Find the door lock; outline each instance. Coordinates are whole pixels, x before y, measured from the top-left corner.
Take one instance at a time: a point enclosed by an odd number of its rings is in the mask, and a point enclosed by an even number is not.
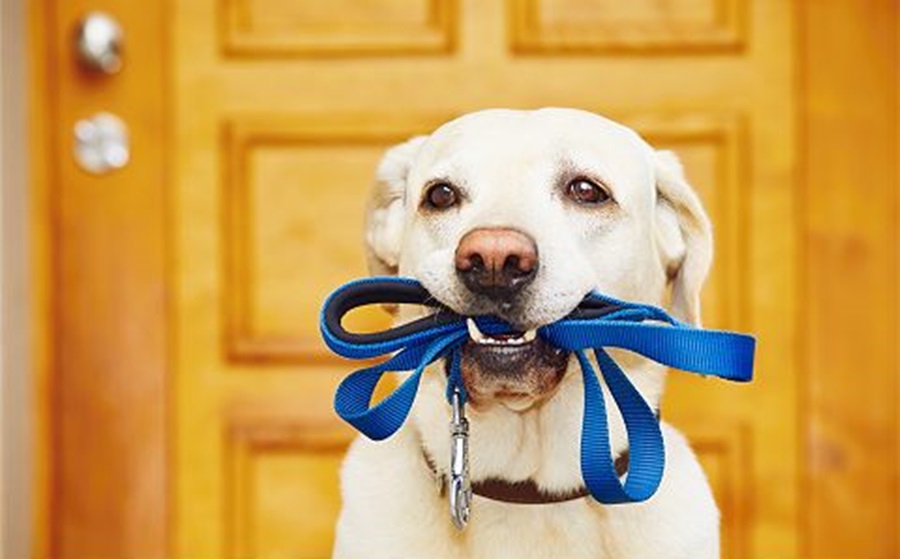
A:
[[[101,74],[110,75],[115,74],[121,70],[123,63],[122,58],[123,32],[118,22],[110,15],[104,12],[94,11],[85,15],[80,22],[77,30],[76,41],[76,49],[78,61],[84,69]]]
[[[126,125],[118,116],[105,112],[100,112],[79,121],[74,125],[74,156],[81,168],[93,174],[102,175],[121,168],[128,163],[130,156],[130,144]]]

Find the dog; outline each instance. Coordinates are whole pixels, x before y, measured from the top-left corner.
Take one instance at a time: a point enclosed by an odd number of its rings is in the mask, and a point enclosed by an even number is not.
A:
[[[466,529],[459,532],[450,521],[445,486],[448,467],[450,409],[445,398],[446,373],[438,361],[422,377],[419,395],[407,423],[390,439],[376,443],[359,436],[350,446],[341,471],[342,508],[336,528],[335,559],[554,559],[565,558],[706,559],[719,557],[719,513],[704,473],[683,434],[661,421],[667,465],[656,495],[642,503],[603,505],[587,495],[554,502],[583,488],[579,458],[583,389],[576,359],[536,337],[534,329],[568,315],[591,289],[624,300],[664,306],[681,321],[700,325],[700,291],[713,258],[710,221],[674,153],[654,150],[635,131],[599,115],[575,109],[549,108],[528,111],[493,109],[470,113],[388,150],[379,165],[366,219],[366,249],[372,274],[417,278],[437,300],[461,315],[495,314],[513,325],[517,333],[499,340],[476,330],[463,348],[460,370],[469,398],[471,480],[500,480],[508,488],[527,483],[546,504],[518,504],[473,496],[471,519]],[[664,368],[637,355],[610,351],[652,409],[658,410],[665,379]],[[627,455],[628,444],[622,419],[606,393],[611,446],[615,456]],[[428,311],[402,307],[395,320],[408,321]]]

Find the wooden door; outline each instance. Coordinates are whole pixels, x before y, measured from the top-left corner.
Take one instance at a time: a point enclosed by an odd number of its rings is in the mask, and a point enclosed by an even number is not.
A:
[[[794,282],[792,229],[765,227],[765,223],[791,223],[792,122],[791,75],[792,12],[785,2],[676,2],[663,11],[654,3],[564,1],[460,2],[451,1],[301,2],[282,0],[181,0],[174,2],[174,154],[172,221],[175,230],[176,412],[177,551],[184,557],[325,557],[329,552],[338,505],[337,468],[351,432],[337,423],[329,407],[335,383],[349,368],[329,357],[318,341],[316,318],[319,302],[336,284],[364,274],[361,218],[373,170],[383,149],[461,113],[483,107],[569,105],[611,114],[639,129],[652,143],[680,153],[716,224],[718,256],[705,298],[708,325],[754,331],[760,336],[759,382],[749,388],[673,375],[663,413],[692,437],[724,511],[724,545],[727,557],[790,555],[797,544],[792,522],[796,505],[796,416],[793,371],[791,292],[777,288]]]
[[[485,107],[574,106],[606,114],[633,126],[655,145],[679,153],[715,225],[717,255],[703,301],[706,326],[754,332],[760,340],[756,382],[745,387],[672,373],[662,413],[692,440],[722,509],[723,557],[793,557],[801,550],[806,431],[803,334],[799,326],[805,219],[797,176],[800,144],[797,76],[806,53],[794,4],[780,0],[672,0],[667,2],[598,0],[175,0],[151,6],[110,2],[132,38],[123,74],[103,83],[79,75],[66,57],[65,33],[90,2],[46,2],[53,10],[33,13],[37,32],[56,36],[45,78],[35,77],[59,123],[33,118],[51,145],[46,161],[67,157],[66,122],[108,95],[135,124],[134,165],[115,177],[85,178],[70,162],[44,180],[55,231],[75,230],[75,236],[45,238],[51,313],[45,323],[55,358],[46,367],[57,407],[47,415],[46,446],[54,467],[45,476],[45,550],[57,557],[113,555],[225,558],[328,557],[339,503],[338,466],[353,433],[335,418],[330,405],[335,384],[351,368],[327,354],[318,338],[317,311],[324,295],[339,283],[364,274],[362,212],[374,168],[384,148],[460,114]],[[78,472],[89,462],[80,450],[86,440],[122,474],[84,486]],[[131,390],[112,410],[96,396],[120,397],[125,366],[141,358],[145,391]],[[120,417],[143,418],[117,435],[99,427]],[[102,301],[99,319],[71,300],[73,294]],[[112,183],[124,189],[120,205],[96,197]],[[376,311],[356,317],[362,326],[385,325],[387,318]],[[97,413],[89,423],[78,416],[83,396]],[[106,336],[127,324],[139,330],[124,337]],[[135,345],[143,325],[152,344]],[[882,512],[879,522],[895,522],[896,514]],[[881,20],[874,7],[865,21]]]

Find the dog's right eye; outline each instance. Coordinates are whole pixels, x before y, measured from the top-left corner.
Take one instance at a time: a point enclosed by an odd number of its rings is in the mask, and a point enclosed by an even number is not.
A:
[[[580,177],[568,182],[565,193],[568,198],[579,204],[586,205],[600,205],[610,199],[610,196],[605,189],[593,181],[582,177]]]
[[[439,182],[428,187],[423,198],[423,206],[432,209],[443,210],[454,206],[458,204],[460,199],[459,191],[451,184],[444,182]]]

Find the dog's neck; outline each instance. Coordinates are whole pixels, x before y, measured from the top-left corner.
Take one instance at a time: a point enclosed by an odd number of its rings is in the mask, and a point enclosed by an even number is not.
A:
[[[470,428],[470,471],[473,481],[497,478],[513,482],[531,480],[542,490],[564,493],[582,485],[580,465],[580,440],[583,411],[583,389],[581,371],[573,359],[555,394],[546,401],[522,412],[512,411],[500,404],[484,409],[469,408],[467,412]],[[424,451],[435,460],[438,472],[446,472],[450,441],[448,433],[450,410],[445,398],[446,382],[440,364],[435,364],[423,377],[419,395],[413,410],[411,427],[417,430]],[[612,351],[613,355],[652,409],[657,410],[664,383],[665,369],[651,361]],[[608,394],[605,390],[611,449],[617,457],[628,447],[624,425],[617,408]]]

